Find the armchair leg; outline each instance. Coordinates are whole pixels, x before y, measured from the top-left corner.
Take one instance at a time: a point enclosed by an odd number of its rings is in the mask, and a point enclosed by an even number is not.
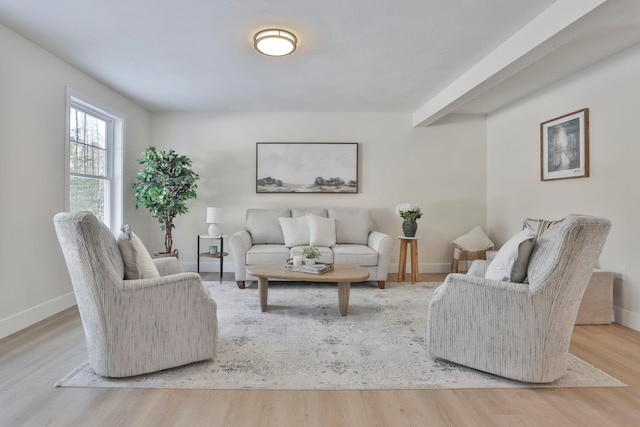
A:
[[[239,289],[245,289],[245,281],[237,281],[237,285]]]
[[[378,281],[379,290],[380,289],[385,289],[385,281]]]

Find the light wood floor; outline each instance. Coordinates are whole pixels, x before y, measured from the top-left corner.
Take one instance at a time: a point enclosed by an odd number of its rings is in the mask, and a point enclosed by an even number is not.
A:
[[[570,352],[628,384],[625,388],[535,389],[345,391],[176,390],[161,390],[54,388],[53,384],[87,358],[83,333],[76,308],[72,308],[0,341],[0,426],[276,426],[281,427],[296,426],[394,426],[627,426],[640,425],[640,333],[618,325],[576,326]]]

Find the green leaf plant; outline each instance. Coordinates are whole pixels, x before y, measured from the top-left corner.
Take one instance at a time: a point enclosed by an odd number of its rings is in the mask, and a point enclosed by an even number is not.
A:
[[[175,226],[173,222],[176,216],[189,212],[185,202],[196,197],[196,183],[200,176],[191,170],[192,162],[188,157],[179,155],[173,150],[165,151],[157,151],[155,146],[150,146],[137,161],[143,166],[137,174],[137,180],[134,186],[136,201],[135,207],[144,206],[150,211],[151,215],[159,221],[162,229],[165,233],[165,245],[166,253],[172,253],[172,230]]]

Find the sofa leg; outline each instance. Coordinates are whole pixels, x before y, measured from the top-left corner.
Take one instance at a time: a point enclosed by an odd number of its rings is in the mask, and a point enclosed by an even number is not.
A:
[[[379,290],[380,289],[385,289],[385,281],[378,281]]]
[[[239,289],[245,289],[245,281],[237,281],[237,285]]]

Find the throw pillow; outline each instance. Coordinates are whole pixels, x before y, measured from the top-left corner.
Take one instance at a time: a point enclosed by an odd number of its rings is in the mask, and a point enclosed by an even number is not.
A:
[[[126,280],[153,278],[161,277],[149,253],[141,241],[136,234],[132,232],[129,225],[123,225],[121,229],[122,233],[119,237],[117,242],[123,260]]]
[[[493,260],[489,265],[485,274],[485,278],[496,280],[520,283],[523,282],[526,276],[528,261],[532,251],[537,232],[532,228],[527,226],[506,242],[498,252]]]
[[[296,246],[304,246],[309,245],[310,238],[310,233],[308,220],[306,216],[299,216],[301,217],[292,218],[282,217],[278,218],[283,233],[285,246],[290,248]]]
[[[455,244],[465,250],[470,251],[481,251],[489,249],[494,247],[494,244],[485,233],[480,226],[476,226],[473,230],[459,237],[451,242]]]
[[[336,243],[336,230],[335,219],[331,218],[326,218],[311,214],[307,216],[309,229],[309,242],[310,246],[334,247]]]

